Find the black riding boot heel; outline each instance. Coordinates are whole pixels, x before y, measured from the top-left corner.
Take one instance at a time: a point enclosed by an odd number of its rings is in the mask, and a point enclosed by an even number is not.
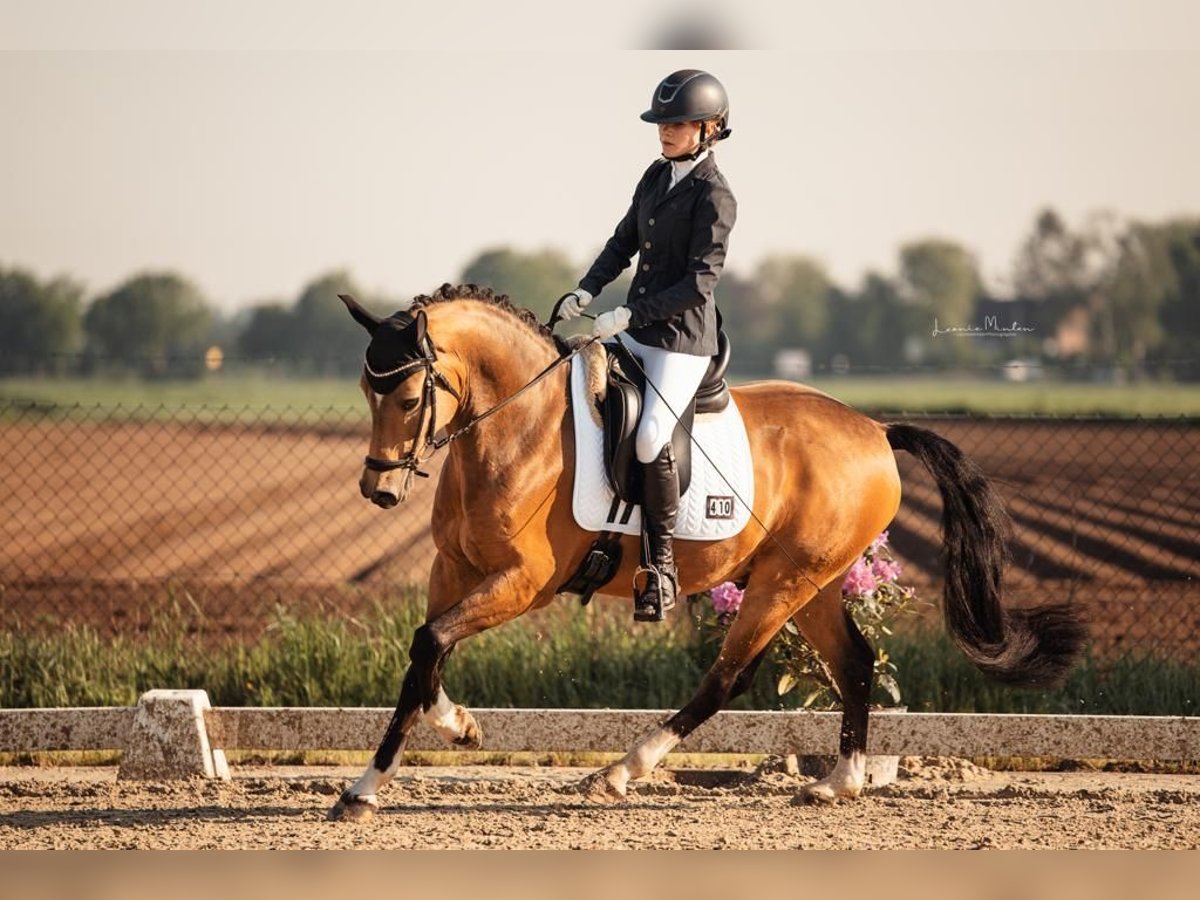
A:
[[[635,574],[634,620],[639,621],[662,621],[667,611],[674,607],[678,588],[678,574],[673,555],[673,535],[678,511],[679,497],[678,477],[672,448],[669,443],[652,462],[643,466],[642,528],[643,532],[641,565]],[[645,584],[638,589],[638,576],[645,574]]]

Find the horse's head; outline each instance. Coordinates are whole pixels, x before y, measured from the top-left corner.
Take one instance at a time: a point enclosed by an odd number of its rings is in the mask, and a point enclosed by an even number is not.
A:
[[[424,310],[412,314],[402,311],[381,319],[363,308],[350,295],[339,295],[351,314],[370,334],[360,385],[371,409],[372,429],[369,450],[360,480],[360,493],[380,507],[390,508],[405,500],[420,466],[422,453],[431,447],[439,430],[447,426],[459,409],[462,394],[454,382],[458,380],[451,367],[439,362]]]

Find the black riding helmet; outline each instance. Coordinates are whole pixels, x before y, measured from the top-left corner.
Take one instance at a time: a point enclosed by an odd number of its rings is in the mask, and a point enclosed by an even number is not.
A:
[[[725,89],[719,80],[703,70],[685,69],[673,73],[662,80],[655,89],[649,109],[641,114],[641,120],[653,123],[703,122],[699,146],[693,158],[714,142],[727,138],[732,132],[728,127],[729,103]],[[705,134],[707,119],[720,116],[721,124],[714,135]]]

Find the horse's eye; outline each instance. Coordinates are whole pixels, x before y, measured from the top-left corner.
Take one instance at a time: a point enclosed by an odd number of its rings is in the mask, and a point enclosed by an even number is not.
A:
[[[401,406],[404,411],[408,412],[416,409],[419,403],[419,398],[410,398],[402,401]]]

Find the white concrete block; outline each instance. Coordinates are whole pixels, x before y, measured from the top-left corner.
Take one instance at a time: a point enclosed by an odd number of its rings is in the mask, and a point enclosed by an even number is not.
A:
[[[141,695],[126,744],[118,776],[122,779],[141,780],[164,780],[194,777],[229,779],[229,770],[222,751],[218,751],[221,759],[216,760],[208,738],[204,714],[210,706],[206,692],[201,690],[152,690]]]

